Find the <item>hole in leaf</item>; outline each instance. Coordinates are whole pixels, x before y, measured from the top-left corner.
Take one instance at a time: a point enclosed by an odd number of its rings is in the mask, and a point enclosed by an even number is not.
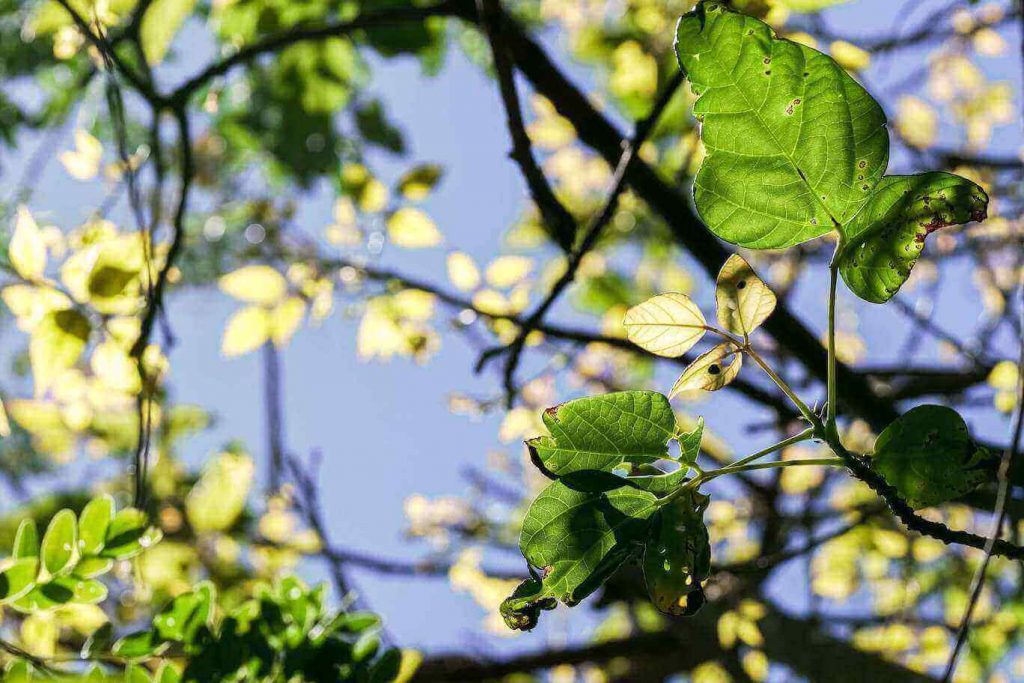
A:
[[[721,372],[721,367],[717,364],[713,364],[709,366],[708,370],[708,374],[718,376]]]

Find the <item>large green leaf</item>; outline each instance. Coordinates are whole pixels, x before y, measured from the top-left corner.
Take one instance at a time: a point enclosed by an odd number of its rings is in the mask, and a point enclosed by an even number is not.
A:
[[[588,470],[610,471],[623,463],[645,463],[668,457],[667,443],[675,435],[676,423],[674,413],[667,399],[659,393],[646,391],[628,391],[574,400],[546,410],[542,419],[552,435],[533,439],[527,442],[534,463],[551,478],[579,471]]]
[[[776,38],[771,28],[757,19],[729,11],[717,2],[703,2],[678,22],[676,50],[679,61],[698,97],[693,112],[702,122],[701,134],[707,153],[693,185],[699,215],[713,232],[726,241],[752,248],[779,248],[794,245],[826,233],[852,219],[885,171],[889,153],[884,113],[874,99],[831,58],[802,44]]]
[[[985,449],[975,446],[969,436],[967,427],[960,415],[951,408],[937,405],[923,405],[914,408],[889,425],[878,437],[875,443],[872,465],[899,493],[912,507],[919,508],[934,505],[962,496],[993,476],[993,460]]]
[[[673,491],[685,482],[690,466],[695,463],[700,449],[704,425],[703,418],[699,418],[695,428],[691,431],[678,436],[680,447],[680,454],[678,459],[681,464],[679,468],[672,472],[662,473],[651,467],[654,472],[628,477],[627,482],[631,485],[659,496],[663,496]]]
[[[909,176],[886,176],[880,181],[867,204],[844,229],[845,243],[839,257],[840,272],[849,288],[861,298],[871,302],[883,303],[891,298],[906,280],[922,249],[927,235],[942,227],[982,220],[986,217],[987,195],[978,185],[964,178],[949,173],[933,172]]]
[[[596,589],[624,560],[641,547],[648,531],[648,520],[657,508],[657,498],[650,493],[626,485],[623,479],[609,473],[586,472],[569,475],[552,483],[536,498],[525,516],[519,547],[530,565],[541,569],[543,576],[539,586],[526,582],[502,605],[502,613],[511,628],[533,628],[538,610],[550,608],[554,598],[568,605],[576,604]],[[584,486],[577,488],[576,479],[588,478]],[[604,480],[605,490],[601,491],[597,480]]]
[[[680,496],[662,508],[653,521],[653,534],[644,551],[643,564],[645,579],[651,600],[660,611],[676,616],[690,616],[705,603],[701,582],[709,577],[711,565],[711,551],[709,535],[703,520],[703,513],[708,503],[708,498],[698,493]]]

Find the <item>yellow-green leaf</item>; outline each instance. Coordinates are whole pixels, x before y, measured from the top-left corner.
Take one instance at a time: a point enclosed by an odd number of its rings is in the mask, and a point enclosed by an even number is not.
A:
[[[51,520],[43,537],[41,545],[41,557],[44,568],[53,576],[59,576],[70,570],[72,563],[77,542],[77,523],[75,515],[71,510],[62,509]]]
[[[195,0],[154,0],[144,14],[140,26],[140,38],[145,58],[148,64],[153,65],[159,64],[164,58],[169,47],[175,36],[195,7]]]
[[[671,390],[670,397],[674,396],[682,392],[696,390],[715,391],[727,385],[737,376],[742,364],[742,356],[731,343],[723,343],[713,348],[696,359],[685,369]]]
[[[454,287],[462,291],[470,291],[477,288],[481,281],[480,273],[473,258],[465,253],[456,251],[449,254],[447,258],[447,270],[449,279]]]
[[[258,348],[268,341],[270,333],[270,313],[265,309],[258,306],[247,306],[234,314],[228,322],[223,336],[221,350],[225,356],[231,357],[245,354]]]
[[[223,292],[237,299],[245,302],[270,306],[279,302],[287,294],[287,283],[284,277],[277,271],[268,265],[249,265],[241,268],[225,275],[220,278],[219,285]]]
[[[391,214],[387,220],[387,228],[390,239],[397,246],[408,248],[423,248],[435,246],[441,243],[442,235],[432,220],[423,212],[418,209],[407,207],[403,207]]]
[[[280,348],[286,346],[301,323],[306,311],[306,305],[304,300],[298,297],[290,297],[273,309],[270,315],[269,323],[270,337],[276,347]]]
[[[623,323],[629,340],[649,352],[663,357],[677,357],[682,355],[699,341],[707,329],[705,318],[699,309],[688,296],[677,293],[668,293],[658,295],[628,310]]]
[[[717,314],[720,324],[729,332],[746,337],[764,322],[774,309],[776,304],[776,296],[756,274],[747,262],[741,256],[734,254],[724,264],[718,276],[716,286]]]
[[[75,365],[85,348],[91,331],[90,323],[84,315],[72,309],[51,312],[44,316],[32,332],[29,347],[29,354],[37,397],[46,392],[61,373]]]
[[[25,279],[34,281],[42,278],[45,270],[47,259],[46,246],[41,232],[31,214],[26,207],[20,206],[17,212],[14,233],[9,246],[9,257],[11,264],[19,275]]]
[[[214,531],[224,531],[232,525],[244,509],[248,493],[253,480],[254,466],[252,459],[248,455],[221,452],[205,468],[199,480],[189,493],[186,502],[186,512],[191,525],[197,532]]]

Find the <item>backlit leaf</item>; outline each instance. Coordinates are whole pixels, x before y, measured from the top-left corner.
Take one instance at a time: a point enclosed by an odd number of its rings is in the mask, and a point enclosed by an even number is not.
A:
[[[171,43],[185,21],[192,12],[195,5],[195,0],[153,0],[143,16],[139,30],[141,43],[146,61],[149,65],[156,65],[162,62]]]
[[[19,599],[31,591],[35,584],[39,571],[39,561],[37,557],[23,557],[15,560],[0,572],[0,604],[7,604]]]
[[[462,252],[451,252],[447,258],[447,267],[448,277],[454,287],[462,291],[471,291],[479,286],[481,279],[480,273],[472,257]]]
[[[287,345],[297,330],[304,317],[306,309],[306,302],[301,297],[289,297],[271,311],[269,319],[270,337],[276,347],[281,348]]]
[[[525,515],[519,548],[531,566],[541,568],[544,580],[523,583],[502,605],[501,610],[506,622],[511,628],[526,629],[534,627],[539,609],[551,609],[554,598],[570,606],[576,604],[599,587],[624,560],[639,549],[647,532],[649,518],[657,508],[657,499],[652,494],[626,486],[621,478],[609,473],[587,472],[568,476],[553,482],[536,498]],[[574,489],[573,478],[583,475],[591,479],[604,478],[609,488],[603,491]],[[590,481],[586,488],[594,489]]]
[[[89,320],[81,313],[72,309],[49,312],[41,319],[32,332],[29,347],[29,354],[37,397],[44,394],[62,372],[74,366],[84,351],[91,331]]]
[[[254,475],[254,463],[248,455],[222,452],[210,461],[204,469],[199,479],[186,498],[186,512],[190,523],[197,532],[218,531],[228,530],[245,508],[245,504]]]
[[[390,241],[398,246],[408,248],[422,248],[436,246],[442,242],[442,235],[432,220],[423,212],[418,209],[408,207],[404,207],[397,210],[388,217],[386,225]]]
[[[17,211],[14,232],[9,245],[9,259],[16,272],[24,279],[34,281],[42,279],[45,270],[47,259],[46,247],[41,233],[33,217],[26,207],[20,206]]]
[[[15,559],[26,558],[38,558],[40,549],[38,533],[36,523],[32,518],[27,518],[22,520],[16,532],[12,555]]]
[[[942,227],[982,220],[986,217],[988,197],[980,187],[967,179],[948,173],[933,172],[909,176],[887,176],[879,183],[866,206],[844,230],[847,240],[839,256],[840,273],[851,290],[864,300],[882,304],[893,296],[907,279],[923,248],[926,236]]]
[[[994,461],[986,450],[975,445],[969,436],[967,427],[962,417],[954,409],[937,405],[922,405],[914,408],[889,425],[876,439],[871,464],[899,493],[912,507],[919,508],[938,504],[964,495],[985,481],[994,480]]]
[[[716,287],[717,313],[719,322],[725,330],[745,338],[765,321],[774,309],[776,304],[776,296],[756,274],[747,262],[740,255],[732,254],[719,272]]]
[[[145,513],[135,508],[125,508],[117,513],[111,522],[107,530],[104,548],[100,553],[101,557],[119,560],[135,556],[154,541],[148,529],[148,521]]]
[[[79,546],[82,555],[96,555],[102,550],[105,543],[107,530],[114,516],[114,499],[109,495],[104,495],[93,499],[83,508],[78,524]]]
[[[252,305],[243,308],[234,313],[227,323],[221,343],[221,351],[225,356],[232,357],[245,354],[257,349],[268,341],[270,333],[270,312],[260,306]]]
[[[222,276],[219,281],[219,286],[222,291],[236,299],[249,303],[260,304],[268,306],[276,304],[284,297],[287,291],[287,283],[283,275],[273,268],[266,265],[249,265]]]
[[[675,415],[667,399],[659,393],[644,391],[628,391],[573,400],[544,411],[543,420],[551,435],[531,439],[527,443],[533,462],[547,475],[553,477],[583,470],[611,471],[622,463],[649,462],[668,457],[667,444],[676,432]]]
[[[652,521],[652,538],[645,547],[643,561],[644,576],[652,603],[661,611],[674,616],[688,616],[693,614],[704,604],[705,599],[701,583],[709,577],[711,566],[711,551],[709,535],[703,520],[703,513],[708,503],[707,497],[695,493],[681,496],[661,508]]]
[[[79,128],[74,133],[75,149],[60,153],[59,159],[68,174],[77,180],[86,181],[93,179],[97,175],[103,151],[102,143],[87,131]]]
[[[530,272],[533,266],[533,260],[527,257],[512,255],[506,255],[495,258],[486,268],[485,276],[487,281],[492,287],[501,288],[511,287],[522,281]]]
[[[676,48],[679,61],[698,97],[693,112],[702,121],[701,136],[707,152],[693,185],[698,212],[710,230],[726,241],[752,248],[779,248],[794,245],[830,231],[854,217],[886,169],[888,146],[885,115],[871,96],[829,57],[807,46],[776,38],[772,30],[760,20],[727,10],[718,2],[705,2],[679,20]]]
[[[676,293],[667,293],[655,296],[627,311],[623,323],[629,340],[649,352],[663,357],[677,357],[682,355],[699,341],[707,329],[705,318],[699,309],[690,298],[685,295]]]
[[[696,358],[683,372],[673,387],[669,396],[672,397],[682,392],[696,390],[715,391],[727,385],[737,376],[742,364],[742,353],[738,352],[733,343],[722,343]]]
[[[59,511],[50,522],[42,540],[40,552],[43,566],[51,575],[58,576],[70,570],[77,543],[77,523],[75,515],[71,510],[64,509]]]
[[[407,200],[416,201],[424,199],[438,183],[443,175],[443,168],[436,164],[421,164],[402,175],[398,183],[398,190]]]

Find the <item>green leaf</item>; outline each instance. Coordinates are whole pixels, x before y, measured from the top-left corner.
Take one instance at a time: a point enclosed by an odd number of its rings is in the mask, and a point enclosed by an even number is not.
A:
[[[151,656],[159,651],[165,644],[160,642],[153,631],[138,631],[125,636],[116,641],[111,649],[112,655],[128,659],[138,659]]]
[[[153,625],[158,637],[162,640],[180,642],[191,644],[202,628],[210,626],[213,612],[213,586],[208,582],[203,582],[192,591],[177,597],[158,614],[153,619]]]
[[[94,557],[86,557],[79,561],[76,565],[73,571],[73,575],[79,578],[92,578],[107,573],[113,567],[113,560],[108,558]]]
[[[115,504],[113,498],[108,495],[104,495],[90,501],[83,509],[78,523],[79,539],[79,547],[82,555],[96,555],[103,549],[106,539],[106,534],[114,515]]]
[[[152,679],[146,669],[139,665],[132,663],[127,666],[125,670],[124,683],[152,683]]]
[[[181,675],[175,667],[171,664],[165,661],[154,676],[154,680],[158,683],[179,683],[181,680]]]
[[[876,439],[872,465],[899,493],[913,508],[929,507],[965,495],[980,484],[993,478],[993,460],[985,449],[977,447],[970,438],[963,418],[951,408],[937,405],[923,405],[914,408],[889,425]]]
[[[150,65],[156,65],[162,62],[171,43],[177,33],[193,10],[195,5],[195,0],[153,0],[143,16],[140,27],[140,39],[146,62]]]
[[[545,595],[554,597],[570,606],[576,604],[592,592],[631,554],[642,544],[648,528],[648,518],[657,510],[657,498],[651,494],[625,485],[623,479],[609,473],[587,472],[588,477],[606,479],[608,490],[595,492],[591,481],[584,491],[573,487],[576,475],[570,475],[550,484],[533,502],[525,516],[520,541],[520,549],[530,565],[542,569]]]
[[[628,391],[574,400],[546,410],[542,418],[551,435],[526,441],[532,460],[542,472],[552,478],[574,472],[586,470],[610,471],[624,463],[650,462],[668,457],[667,444],[676,432],[675,415],[667,399],[659,393],[646,391]]]
[[[23,557],[14,560],[10,565],[0,572],[0,604],[7,604],[17,600],[30,592],[34,587],[39,571],[39,561],[37,557]]]
[[[82,647],[80,654],[81,658],[86,659],[94,659],[103,654],[108,650],[113,638],[113,626],[111,622],[107,621],[92,633],[86,640]]]
[[[700,449],[704,425],[703,417],[699,417],[694,431],[679,435],[680,453],[678,460],[682,465],[676,470],[668,473],[660,473],[646,474],[639,476],[629,476],[625,481],[630,485],[652,493],[660,497],[672,492],[685,482],[690,467],[696,462]]]
[[[73,561],[77,540],[77,523],[75,514],[71,510],[62,509],[51,520],[45,533],[41,545],[41,555],[43,566],[52,576],[59,576],[69,571],[73,566]]]
[[[20,524],[16,533],[13,550],[12,554],[14,558],[25,558],[38,557],[40,548],[37,527],[35,521],[30,518],[25,518]]]
[[[75,365],[85,349],[91,330],[90,322],[81,312],[71,309],[50,312],[44,316],[32,331],[29,346],[29,355],[37,396],[45,393],[61,373]]]
[[[146,537],[148,523],[146,514],[135,508],[125,508],[116,514],[107,529],[104,547],[99,556],[119,560],[129,558],[141,552],[144,548],[143,542]]]
[[[676,53],[698,99],[693,112],[702,122],[701,135],[707,153],[694,182],[695,203],[702,219],[713,233],[729,242],[752,248],[783,248],[820,236],[849,221],[860,209],[885,171],[889,151],[885,115],[874,99],[831,58],[804,45],[776,38],[770,27],[753,18],[730,11],[717,2],[703,2],[681,18],[677,30]]]
[[[893,296],[907,279],[923,248],[927,235],[942,227],[984,220],[987,214],[987,195],[979,186],[968,180],[949,173],[933,172],[909,176],[887,176],[880,181],[867,204],[844,229],[845,243],[839,256],[840,273],[849,288],[863,300],[883,304]]]
[[[703,513],[710,499],[698,493],[680,496],[662,508],[652,521],[653,533],[644,551],[643,566],[645,579],[651,600],[660,611],[676,616],[688,616],[693,614],[706,602],[701,583],[709,577],[711,566],[711,551],[709,535],[703,520]]]

